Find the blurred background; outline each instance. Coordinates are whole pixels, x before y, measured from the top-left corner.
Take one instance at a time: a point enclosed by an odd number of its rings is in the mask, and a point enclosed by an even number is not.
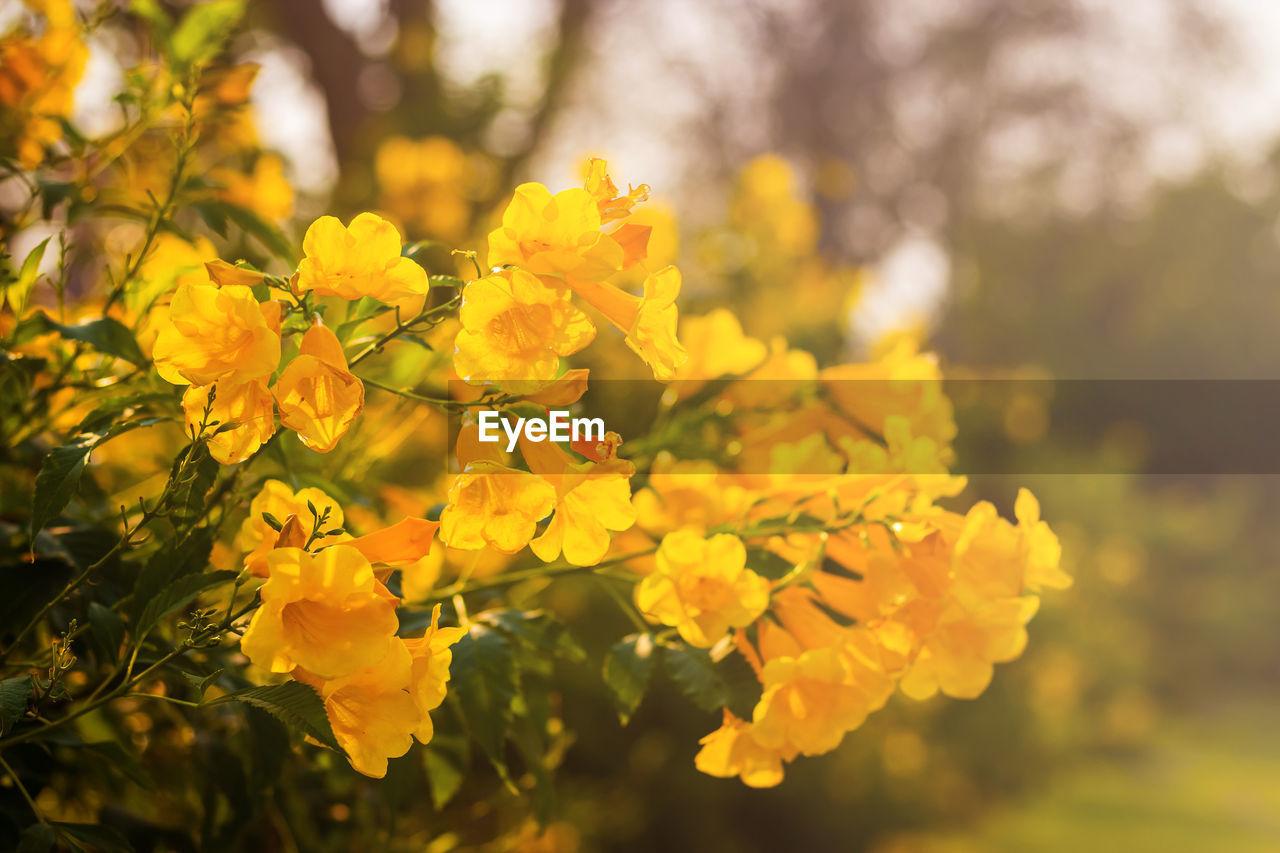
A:
[[[278,172],[294,187],[290,231],[319,214],[381,210],[413,238],[474,247],[514,182],[532,178],[556,188],[580,183],[585,156],[607,156],[615,179],[653,186],[655,239],[684,269],[687,312],[730,306],[755,338],[782,333],[826,362],[866,355],[892,334],[913,333],[957,376],[1107,380],[1280,378],[1280,4],[1259,0],[1106,3],[1099,0],[393,0],[252,3],[248,29],[232,43],[236,59],[262,65],[252,96],[263,180]],[[1111,474],[975,478],[965,499],[990,498],[1008,515],[1017,486],[1033,488],[1061,539],[1074,589],[1046,598],[1023,659],[999,668],[993,686],[977,701],[894,699],[832,755],[795,763],[782,787],[760,792],[695,772],[696,739],[716,725],[667,687],[649,696],[629,728],[620,728],[593,673],[564,666],[563,718],[574,739],[560,771],[557,822],[516,838],[524,850],[783,849],[911,851],[1128,849],[1133,850],[1280,850],[1280,730],[1277,485],[1275,477],[1144,475],[1141,430],[1118,422],[1097,441],[1054,443],[1089,406],[1051,406],[1051,384],[1012,394],[990,421],[1003,437]],[[74,121],[90,133],[109,130],[117,114],[109,99],[140,50],[124,30],[96,34]],[[464,788],[447,808],[463,815],[490,792]],[[429,810],[427,793],[397,792],[392,808]],[[981,459],[984,443],[961,436],[961,453]],[[1208,416],[1189,400],[1186,419]]]

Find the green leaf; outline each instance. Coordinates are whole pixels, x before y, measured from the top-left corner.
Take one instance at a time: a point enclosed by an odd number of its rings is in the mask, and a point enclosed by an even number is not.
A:
[[[515,659],[510,645],[503,635],[481,624],[473,624],[468,632],[452,648],[450,692],[456,694],[467,725],[472,735],[498,770],[505,776],[503,745],[511,724],[513,700],[517,690],[517,673]]]
[[[748,547],[747,552],[747,561],[746,566],[757,574],[771,580],[778,580],[789,574],[796,567],[791,561],[766,548],[758,547]]]
[[[105,317],[70,325],[58,323],[43,312],[37,312],[21,322],[15,330],[15,339],[21,341],[29,340],[41,334],[56,333],[65,339],[76,341],[90,345],[99,352],[119,358],[140,366],[147,365],[147,360],[129,328],[115,318]]]
[[[434,287],[445,287],[462,288],[466,282],[454,276],[442,275],[432,275],[428,277],[429,286]]]
[[[176,528],[191,525],[204,514],[206,497],[213,486],[220,471],[220,464],[209,454],[206,442],[200,442],[186,451],[195,454],[195,461],[189,465],[184,481],[178,483],[173,493],[169,517]],[[174,477],[182,464],[182,458],[180,455],[174,466]]]
[[[246,233],[254,237],[270,252],[283,259],[293,259],[297,254],[294,247],[277,226],[263,218],[255,212],[233,204],[223,203],[219,210]]]
[[[212,532],[207,526],[196,529],[182,539],[168,541],[148,561],[138,573],[128,611],[130,620],[136,627],[145,609],[156,596],[176,579],[201,572],[207,567],[212,547]]]
[[[68,840],[74,847],[110,853],[131,853],[134,849],[125,837],[113,828],[102,824],[96,824],[53,822],[52,826]]]
[[[212,672],[203,676],[194,673],[184,672],[182,674],[191,684],[197,688],[198,694],[198,698],[202,700],[205,693],[222,675],[224,671],[224,668],[219,668]]]
[[[730,696],[729,686],[717,670],[708,650],[694,647],[678,641],[668,641],[663,645],[663,659],[669,673],[695,705],[704,710],[713,711],[723,707],[728,703]]]
[[[424,762],[430,786],[433,805],[438,810],[442,808],[454,797],[461,786],[470,762],[470,740],[462,733],[443,733],[437,730],[425,751]]]
[[[97,741],[99,742],[70,744],[68,745],[92,759],[100,762],[104,770],[113,778],[122,775],[142,788],[148,790],[154,790],[155,782],[141,766],[132,752],[125,750],[117,741]]]
[[[25,675],[16,677],[0,680],[0,734],[6,733],[26,712],[28,705],[28,700],[33,688],[31,677]]]
[[[148,22],[155,35],[161,43],[167,45],[172,31],[172,22],[167,14],[156,0],[132,0],[130,7],[131,11]]]
[[[123,640],[125,628],[122,616],[98,602],[94,601],[89,604],[88,610],[90,633],[107,662],[116,663],[120,646]]]
[[[212,0],[208,2],[195,4],[183,18],[170,40],[170,49],[173,57],[179,64],[192,64],[206,60],[217,53],[233,28],[243,16],[245,0]]]
[[[28,254],[23,262],[15,279],[7,284],[5,288],[7,300],[17,314],[21,316],[25,308],[30,291],[38,277],[39,267],[51,237],[38,243]]]
[[[34,493],[30,533],[32,538],[65,508],[77,490],[90,452],[100,439],[102,435],[91,433],[77,438],[69,444],[52,449],[46,456],[36,480]]]
[[[212,705],[234,701],[243,703],[265,710],[284,723],[336,751],[345,755],[333,732],[325,710],[324,704],[318,693],[308,685],[294,681],[279,684],[249,688],[230,693],[205,704]]]
[[[15,853],[43,853],[52,849],[56,840],[53,828],[49,825],[41,822],[29,826],[21,832],[18,846],[15,849]]]
[[[586,659],[586,654],[568,632],[564,624],[549,612],[541,610],[526,611],[500,610],[481,613],[476,617],[476,621],[481,621],[501,631],[531,649],[543,653],[553,653],[573,662],[580,662]]]
[[[232,581],[239,575],[236,571],[222,570],[207,573],[190,575],[177,579],[156,596],[146,605],[135,629],[135,636],[142,636],[164,617],[189,603],[203,591]]]
[[[649,683],[656,661],[655,649],[652,635],[648,633],[637,633],[625,637],[613,646],[606,655],[603,667],[603,679],[612,692],[621,724],[626,725],[638,707]]]

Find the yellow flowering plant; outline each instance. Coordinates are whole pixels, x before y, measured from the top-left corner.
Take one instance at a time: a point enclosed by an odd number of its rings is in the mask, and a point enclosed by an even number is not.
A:
[[[689,748],[688,766],[764,788],[781,783],[790,762],[832,751],[893,695],[975,698],[1022,648],[1042,590],[1067,587],[1058,542],[1029,492],[1020,494],[1010,523],[989,503],[951,510],[965,482],[947,473],[956,428],[936,360],[902,340],[863,364],[826,364],[774,332],[759,340],[728,306],[685,311],[683,275],[655,242],[646,184],[620,191],[600,158],[589,162],[583,187],[515,186],[484,233],[469,233],[464,189],[475,164],[441,140],[391,142],[377,169],[391,213],[457,244],[406,243],[395,221],[370,210],[290,228],[293,199],[275,154],[258,149],[242,112],[254,71],[221,60],[222,35],[242,9],[234,2],[195,7],[176,23],[152,3],[133,9],[163,55],[131,72],[126,128],[99,139],[61,137],[68,88],[84,59],[64,41],[76,21],[61,4],[34,4],[49,21],[41,35],[6,36],[0,88],[5,162],[34,176],[32,200],[0,232],[11,250],[36,222],[57,232],[14,261],[4,280],[0,534],[8,589],[0,634],[0,767],[27,802],[23,838],[128,849],[81,790],[75,770],[87,755],[108,752],[120,777],[150,779],[148,745],[162,741],[192,761],[230,762],[261,803],[229,784],[203,799],[193,781],[172,798],[130,792],[127,805],[159,845],[233,847],[248,820],[284,819],[268,796],[285,772],[419,778],[441,808],[487,772],[548,819],[553,772],[568,748],[557,667],[589,668],[626,724],[655,680],[667,679],[722,724]],[[784,216],[788,264],[813,248],[806,217],[757,187],[736,202],[740,228]],[[604,646],[575,640],[572,607],[557,611],[555,590],[586,580],[602,593],[611,632]],[[508,430],[570,410],[609,427],[561,441]],[[72,285],[66,263],[47,263],[73,246],[102,253],[99,270]],[[598,406],[611,395],[653,403],[647,417],[618,417]],[[753,183],[785,183],[772,159],[748,173]],[[79,168],[51,204],[46,175]],[[397,156],[419,164],[407,178],[388,165]],[[199,829],[173,826],[171,808]],[[829,284],[836,271],[808,269]]]

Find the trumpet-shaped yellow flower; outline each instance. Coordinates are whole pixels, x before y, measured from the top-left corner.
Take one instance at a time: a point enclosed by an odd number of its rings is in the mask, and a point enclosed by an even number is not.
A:
[[[626,334],[626,344],[650,366],[656,379],[665,381],[673,378],[688,358],[687,352],[677,339],[678,310],[675,303],[681,288],[681,275],[675,267],[669,266],[645,278],[642,298],[635,296],[605,282],[570,283],[574,291]]]
[[[712,776],[724,778],[740,777],[744,784],[757,788],[774,787],[782,781],[784,773],[783,764],[795,756],[795,750],[783,750],[762,746],[754,736],[752,725],[725,710],[723,726],[701,739],[702,748],[695,758],[695,766],[702,772]]]
[[[360,413],[364,404],[364,387],[362,382],[350,372],[340,342],[331,330],[317,322],[305,333],[300,348],[300,355],[290,362],[280,376],[275,389],[282,425],[294,430],[310,449],[323,453],[331,451]]]
[[[255,453],[275,431],[273,398],[264,377],[236,384],[219,382],[211,386],[190,386],[184,393],[182,401],[186,425],[189,432],[198,428],[204,418],[210,391],[215,393],[209,413],[210,421],[217,424],[207,429],[209,453],[222,464],[238,463]]]
[[[595,565],[605,556],[610,544],[610,531],[624,531],[634,524],[636,516],[631,500],[629,479],[634,473],[634,465],[616,457],[616,443],[604,441],[609,456],[580,464],[576,463],[561,449],[551,442],[531,442],[521,438],[521,450],[531,470],[552,484],[556,494],[555,514],[542,534],[530,542],[531,549],[542,560],[548,562],[563,554],[566,561],[575,565]]]
[[[350,300],[368,297],[390,304],[409,305],[427,295],[429,284],[425,270],[412,260],[401,256],[401,237],[395,226],[372,213],[360,213],[345,228],[336,217],[324,216],[314,221],[305,234],[303,246],[305,257],[298,266],[297,287],[302,292],[312,291],[322,295],[331,295]]]
[[[514,553],[524,547],[535,536],[537,523],[554,509],[556,500],[554,487],[545,480],[531,473],[508,467],[498,462],[483,459],[471,462],[456,476],[448,494],[448,502],[441,516],[440,539],[451,547],[470,550],[482,548],[487,545],[502,553]]]
[[[740,538],[729,534],[717,534],[707,539],[690,530],[681,530],[664,536],[656,557],[656,571],[644,578],[635,590],[635,604],[647,618],[676,628],[685,641],[695,646],[710,647],[726,635],[731,628],[745,627],[757,619],[769,604],[770,582],[746,567],[746,550]]]
[[[404,640],[392,637],[387,651],[379,661],[342,677],[325,680],[306,670],[294,671],[297,679],[314,687],[321,696],[335,737],[346,753],[352,767],[366,776],[381,778],[387,774],[388,759],[403,756],[412,746],[414,732],[419,728],[421,716],[411,691],[413,676],[413,660]]]
[[[488,235],[489,262],[492,266],[515,265],[537,275],[562,276],[571,282],[603,280],[624,266],[624,250],[610,237],[600,232],[601,217],[596,198],[584,189],[567,189],[553,195],[540,183],[525,183],[518,187],[503,215],[502,224]]]
[[[174,384],[207,385],[220,380],[237,383],[268,376],[277,368],[280,357],[280,305],[274,302],[258,303],[249,288],[236,286],[218,287],[211,284],[184,284],[179,285],[170,303],[168,324],[160,330],[153,351],[156,370],[165,379]]]
[[[762,747],[773,749],[792,749],[808,756],[834,750],[846,733],[862,724],[869,713],[882,707],[892,690],[892,681],[866,652],[866,648],[833,646],[807,650],[797,657],[781,657],[765,662],[763,671],[764,693],[753,714],[753,737]]]
[[[446,695],[452,659],[451,647],[467,632],[463,627],[442,628],[438,626],[441,604],[436,604],[432,613],[431,625],[421,638],[407,639],[403,641],[411,656],[412,664],[410,691],[420,718],[414,734],[421,743],[428,743],[433,736],[433,725],[429,712],[439,707]]]
[[[946,600],[937,612],[932,614],[930,629],[924,632],[920,650],[900,682],[901,690],[911,698],[924,699],[939,691],[956,698],[975,698],[985,690],[993,676],[995,663],[1010,661],[1020,656],[1027,642],[1026,624],[1038,610],[1039,600],[1035,595],[972,603],[968,608],[955,599]]]
[[[325,516],[325,530],[336,530],[344,525],[343,511],[337,502],[320,489],[312,487],[301,489],[295,493],[287,484],[275,479],[268,479],[250,503],[249,515],[242,523],[235,540],[236,549],[246,554],[243,565],[257,576],[264,577],[268,575],[267,555],[275,549],[279,534],[263,517],[267,513],[284,525],[290,517],[296,518],[309,535],[318,517]],[[326,537],[323,544],[330,544],[348,537],[344,534],[339,537]],[[314,506],[317,516],[313,517],[310,506]]]
[[[241,641],[241,650],[257,665],[274,672],[288,672],[299,666],[320,678],[332,679],[350,675],[360,669],[377,663],[387,654],[399,622],[395,613],[396,600],[375,579],[371,565],[356,549],[339,543],[313,555],[299,548],[278,548],[267,555],[269,577],[260,590],[261,603]]]
[[[469,383],[525,381],[549,382],[557,377],[558,357],[574,354],[591,342],[596,330],[589,318],[573,304],[564,288],[551,286],[521,269],[473,280],[464,288],[459,317],[462,325],[455,340],[454,366],[458,376]]]

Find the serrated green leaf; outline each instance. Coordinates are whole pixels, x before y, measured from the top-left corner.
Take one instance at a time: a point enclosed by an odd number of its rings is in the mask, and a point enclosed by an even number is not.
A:
[[[211,0],[191,7],[174,32],[170,41],[170,49],[173,57],[179,64],[192,64],[208,59],[218,52],[233,28],[243,16],[245,0]]]
[[[248,688],[225,695],[204,704],[213,705],[234,701],[245,703],[266,711],[289,726],[340,753],[345,755],[333,732],[322,700],[318,693],[308,685],[294,681],[279,684]]]
[[[572,662],[580,662],[586,659],[586,654],[568,632],[565,626],[551,613],[541,610],[526,611],[510,610],[486,611],[476,616],[476,620],[488,624],[536,651],[556,654]]]
[[[6,733],[25,714],[33,685],[28,675],[0,680],[0,734]]]
[[[188,604],[202,592],[217,586],[232,582],[238,575],[236,571],[223,570],[182,577],[172,583],[146,605],[135,629],[135,635],[140,636],[149,631],[156,623],[169,614]]]
[[[603,679],[613,694],[617,711],[622,724],[626,725],[640,703],[650,681],[657,658],[652,634],[638,633],[625,637],[613,646],[606,655],[603,666]]]
[[[178,578],[202,572],[207,565],[212,548],[212,532],[207,526],[196,529],[182,539],[171,540],[152,556],[138,573],[128,611],[130,620],[136,627],[145,609],[156,596]]]
[[[503,745],[511,724],[513,700],[517,690],[517,674],[515,660],[510,644],[502,634],[481,624],[473,624],[467,633],[452,648],[450,691],[456,695],[467,725],[473,737],[496,767],[505,777],[506,767],[503,755]]]
[[[147,364],[147,360],[129,328],[114,318],[106,317],[74,324],[60,324],[43,312],[37,312],[21,321],[15,331],[15,339],[21,341],[33,338],[41,334],[58,333],[62,338],[88,344],[99,352],[119,358],[140,366]]]
[[[106,660],[111,663],[116,662],[120,646],[123,640],[125,628],[122,617],[118,613],[95,601],[89,603],[88,612],[90,633]]]
[[[667,670],[688,697],[701,709],[711,711],[724,707],[729,702],[730,694],[728,685],[717,670],[708,650],[694,647],[679,641],[670,641],[663,644],[662,657]]]
[[[101,434],[88,434],[77,438],[68,444],[52,449],[46,456],[36,480],[33,501],[30,533],[33,539],[43,528],[65,508],[77,491],[90,452],[101,439]]]

